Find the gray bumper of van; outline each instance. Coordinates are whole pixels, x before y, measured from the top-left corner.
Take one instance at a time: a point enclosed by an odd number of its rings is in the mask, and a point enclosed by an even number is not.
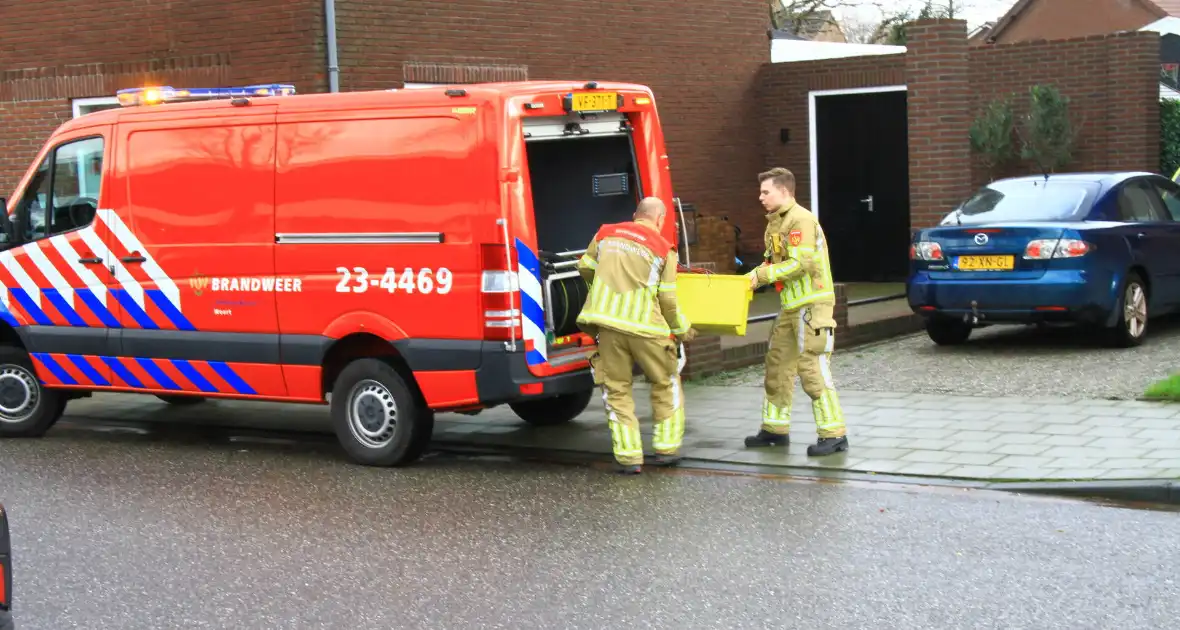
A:
[[[517,352],[508,352],[502,342],[455,340],[435,340],[413,339],[395,342],[395,346],[412,371],[474,371],[480,404],[489,406],[529,399],[541,398],[590,390],[594,388],[593,379],[588,368],[540,379],[529,372],[522,344],[518,343]],[[541,384],[541,392],[527,395],[521,393],[521,386]]]

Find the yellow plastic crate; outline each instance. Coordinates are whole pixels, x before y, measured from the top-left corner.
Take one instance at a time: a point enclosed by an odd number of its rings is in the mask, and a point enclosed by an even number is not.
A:
[[[677,277],[677,295],[679,307],[697,331],[703,334],[745,336],[750,303],[753,297],[749,279],[742,275],[687,273],[680,273]]]

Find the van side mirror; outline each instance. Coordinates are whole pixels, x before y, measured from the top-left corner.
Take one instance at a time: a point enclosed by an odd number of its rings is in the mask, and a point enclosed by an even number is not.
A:
[[[13,630],[13,620],[11,616],[12,598],[12,572],[10,534],[7,516],[3,505],[0,505],[0,630]]]
[[[7,200],[0,196],[0,243],[9,243],[14,242],[12,226],[7,210]],[[1,625],[0,630],[4,630]]]

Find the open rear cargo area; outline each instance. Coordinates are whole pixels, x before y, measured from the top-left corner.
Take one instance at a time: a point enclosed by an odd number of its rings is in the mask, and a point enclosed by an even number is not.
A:
[[[548,330],[558,337],[578,332],[575,320],[586,298],[588,288],[573,267],[601,225],[631,220],[642,193],[631,135],[624,126],[624,116],[616,114],[583,120],[578,117],[534,119],[526,127],[526,149],[545,295]]]

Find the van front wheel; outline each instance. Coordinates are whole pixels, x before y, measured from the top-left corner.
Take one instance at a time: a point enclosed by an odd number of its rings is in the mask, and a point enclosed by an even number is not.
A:
[[[405,381],[392,366],[379,360],[366,358],[353,361],[341,373],[334,385],[331,398],[331,412],[335,432],[340,443],[352,460],[361,465],[386,467],[410,464],[419,459],[428,447],[434,423],[433,412],[415,396]]]
[[[13,347],[0,347],[0,437],[41,437],[60,419],[64,412],[68,399],[62,392],[42,387],[35,373],[31,359],[23,350]]]
[[[516,415],[526,422],[534,426],[549,426],[565,424],[571,421],[579,415],[586,409],[593,394],[593,388],[588,390],[541,399],[525,401],[509,404]]]

